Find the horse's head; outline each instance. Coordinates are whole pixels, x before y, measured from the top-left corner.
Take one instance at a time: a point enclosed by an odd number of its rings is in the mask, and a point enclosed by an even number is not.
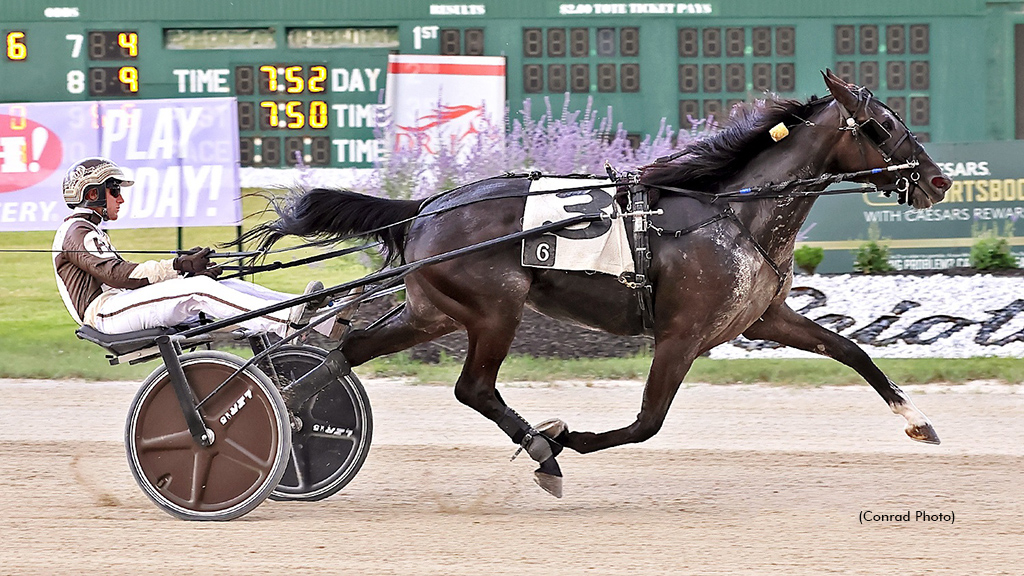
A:
[[[941,201],[952,183],[930,157],[902,119],[892,110],[876,98],[865,88],[847,83],[828,70],[822,74],[839,112],[840,123],[839,128],[844,134],[835,148],[836,171],[853,172],[875,168],[917,162],[917,167],[891,172],[882,172],[868,176],[865,180],[879,186],[895,186],[901,197],[915,208],[927,208]]]

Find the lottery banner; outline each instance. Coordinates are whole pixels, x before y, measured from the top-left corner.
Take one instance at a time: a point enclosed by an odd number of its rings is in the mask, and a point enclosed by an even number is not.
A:
[[[62,200],[61,186],[66,169],[83,158],[101,156],[115,161],[136,184],[123,190],[125,201],[118,220],[107,224],[111,228],[179,227],[233,225],[240,221],[238,129],[235,98],[211,98],[53,103],[0,104],[0,231],[55,230],[70,211]]]

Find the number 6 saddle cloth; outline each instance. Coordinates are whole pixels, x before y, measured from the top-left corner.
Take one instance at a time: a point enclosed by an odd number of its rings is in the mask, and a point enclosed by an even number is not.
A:
[[[543,177],[532,182],[526,201],[523,223],[523,231],[540,226],[581,215],[605,214],[611,218],[581,223],[523,240],[522,262],[524,266],[564,270],[601,272],[618,276],[624,272],[634,272],[634,265],[624,220],[614,197],[615,188],[608,179],[594,179]],[[551,194],[536,194],[549,190]]]

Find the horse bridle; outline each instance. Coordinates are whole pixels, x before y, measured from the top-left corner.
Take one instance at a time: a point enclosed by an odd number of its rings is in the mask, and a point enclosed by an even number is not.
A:
[[[894,190],[897,194],[897,203],[908,204],[911,187],[920,188],[919,182],[922,175],[916,169],[919,164],[918,158],[923,148],[897,113],[880,101],[877,102],[904,126],[904,132],[894,144],[886,145],[892,138],[892,134],[873,117],[869,117],[859,124],[855,118],[862,113],[866,116],[868,103],[873,99],[873,94],[866,88],[860,87],[857,91],[857,109],[852,116],[840,102],[839,104],[840,124],[838,131],[849,131],[858,143],[861,154],[866,163],[866,156],[864,152],[864,142],[858,136],[862,133],[888,165],[901,164],[913,164],[915,168],[907,174],[902,170],[896,172],[899,177],[892,186],[879,187],[887,196]],[[908,140],[912,146],[912,154],[901,159],[896,157],[896,153]]]

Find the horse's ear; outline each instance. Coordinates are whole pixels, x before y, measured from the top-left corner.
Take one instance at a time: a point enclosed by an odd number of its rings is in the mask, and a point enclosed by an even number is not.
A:
[[[856,112],[858,106],[859,96],[852,91],[855,87],[849,84],[834,74],[830,69],[826,69],[822,74],[826,85],[833,97],[841,104],[852,114]]]

